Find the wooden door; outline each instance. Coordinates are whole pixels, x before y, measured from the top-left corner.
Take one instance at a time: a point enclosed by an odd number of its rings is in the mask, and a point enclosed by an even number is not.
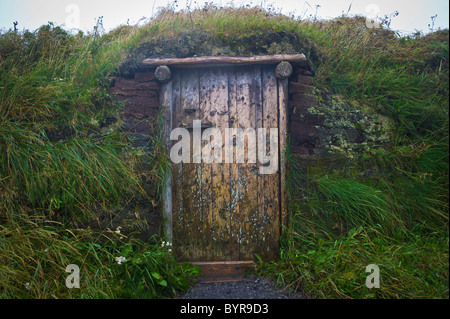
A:
[[[286,135],[286,112],[287,80],[277,80],[273,65],[250,65],[252,66],[173,69],[171,82],[164,86],[164,102],[172,109],[171,128],[185,128],[189,131],[191,147],[189,163],[172,164],[171,189],[171,221],[174,250],[179,259],[191,261],[226,261],[253,260],[256,252],[264,259],[274,259],[278,256],[281,225],[285,215],[284,200],[284,164],[283,157]],[[222,155],[222,161],[210,163],[195,160],[199,154],[195,153],[195,143],[200,143],[203,148],[212,140],[199,140],[199,132],[204,133],[211,127],[219,129],[221,136],[221,142],[224,147],[227,141],[225,137],[229,128],[240,129],[250,134],[244,140],[245,151],[244,162],[239,164],[237,153],[236,135],[228,139],[234,153],[233,162],[225,161],[225,149],[218,153],[211,153]],[[273,174],[261,174],[261,166],[268,166],[261,163],[258,151],[262,148],[276,161],[277,169]],[[270,148],[269,138],[270,127],[277,130],[276,149]],[[263,146],[257,134],[260,128],[266,128],[266,140]],[[202,129],[194,131],[193,124],[195,120],[201,121]],[[254,153],[248,150],[256,150],[256,161],[252,160]],[[250,135],[255,132],[255,139]],[[171,146],[178,142],[171,141]]]

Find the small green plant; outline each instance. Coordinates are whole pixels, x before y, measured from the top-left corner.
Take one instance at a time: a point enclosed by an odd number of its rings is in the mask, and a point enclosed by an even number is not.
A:
[[[142,252],[136,245],[128,244],[122,246],[115,260],[117,264],[114,268],[114,272],[119,281],[118,283],[123,289],[120,298],[154,298],[155,296],[172,297],[176,295],[178,291],[185,291],[189,288],[193,281],[197,279],[200,271],[197,267],[190,267],[188,263],[178,265],[172,254],[171,244],[162,242],[161,246],[157,244],[149,247],[149,250]]]

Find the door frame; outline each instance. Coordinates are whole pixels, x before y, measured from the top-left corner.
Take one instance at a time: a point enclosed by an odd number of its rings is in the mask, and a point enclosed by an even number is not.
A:
[[[280,237],[289,220],[287,207],[286,180],[286,155],[288,128],[288,86],[289,78],[292,73],[292,64],[308,62],[306,58],[302,53],[296,55],[257,56],[253,57],[206,57],[186,58],[164,59],[148,59],[144,60],[143,65],[149,67],[157,67],[155,71],[155,76],[161,84],[160,93],[160,105],[164,121],[163,134],[167,154],[169,154],[171,145],[170,134],[173,128],[173,117],[172,84],[170,68],[189,68],[218,67],[261,64],[273,64],[277,78],[278,110],[279,147],[280,197]],[[170,169],[165,173],[165,183],[162,196],[163,205],[162,210],[162,234],[165,240],[172,243],[173,241],[173,225],[172,210],[173,206],[172,185],[172,173]],[[165,68],[161,76],[161,72],[161,68]]]

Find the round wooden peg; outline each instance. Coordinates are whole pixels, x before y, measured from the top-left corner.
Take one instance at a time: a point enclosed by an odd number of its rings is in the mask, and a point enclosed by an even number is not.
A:
[[[155,78],[162,83],[166,83],[170,81],[171,79],[171,71],[169,67],[165,65],[161,66],[158,66],[155,71]]]
[[[289,62],[285,61],[282,61],[276,66],[275,71],[276,77],[279,79],[285,79],[290,77],[293,71],[293,67],[292,66]]]

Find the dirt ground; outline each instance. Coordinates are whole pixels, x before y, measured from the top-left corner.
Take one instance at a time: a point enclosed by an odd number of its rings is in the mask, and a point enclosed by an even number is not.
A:
[[[288,288],[277,287],[269,278],[247,277],[237,281],[221,282],[214,282],[208,283],[200,282],[195,285],[187,292],[179,296],[180,299],[303,299],[306,297],[300,293],[291,293]]]

